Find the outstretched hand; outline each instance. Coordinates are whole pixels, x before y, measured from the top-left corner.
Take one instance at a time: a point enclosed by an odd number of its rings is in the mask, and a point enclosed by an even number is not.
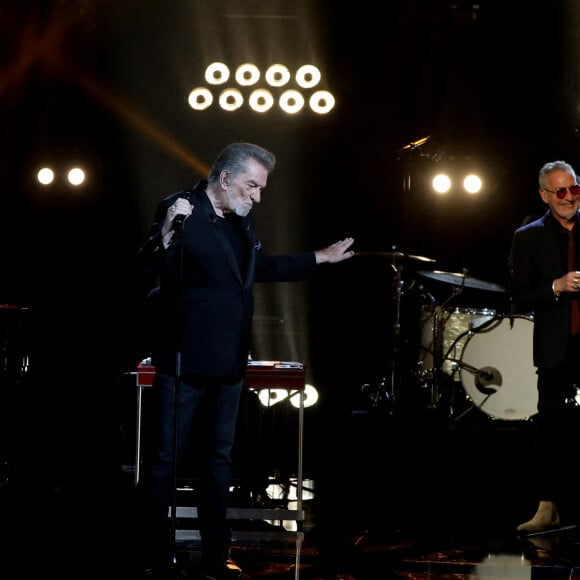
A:
[[[352,237],[348,237],[329,246],[315,252],[316,260],[316,264],[325,263],[337,263],[353,257],[356,253],[349,249],[355,241]]]

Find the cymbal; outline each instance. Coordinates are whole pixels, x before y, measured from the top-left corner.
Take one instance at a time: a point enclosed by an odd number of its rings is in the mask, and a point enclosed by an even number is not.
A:
[[[371,251],[367,252],[356,252],[355,256],[373,256],[386,257],[391,258],[395,260],[403,260],[405,259],[419,261],[434,263],[436,260],[421,256],[407,254],[402,252],[395,251],[387,252],[378,252]]]
[[[417,274],[454,285],[467,287],[494,292],[504,292],[505,288],[497,284],[491,283],[483,280],[468,276],[462,273],[454,273],[435,270],[431,271],[418,271]]]

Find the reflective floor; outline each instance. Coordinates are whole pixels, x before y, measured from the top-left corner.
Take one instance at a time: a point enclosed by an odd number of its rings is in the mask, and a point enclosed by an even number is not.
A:
[[[232,557],[244,569],[244,577],[300,580],[423,579],[441,580],[482,579],[580,579],[580,535],[575,498],[561,508],[562,530],[521,539],[515,534],[515,526],[533,516],[536,505],[533,493],[534,454],[529,442],[530,421],[502,420],[468,408],[460,417],[450,418],[447,412],[417,410],[399,417],[379,407],[350,410],[343,421],[308,412],[306,417],[302,514],[295,519],[283,519],[296,513],[296,479],[279,471],[270,474],[260,494],[241,484],[232,491],[233,513],[251,515],[231,519],[234,530]],[[104,441],[96,435],[88,447],[74,446],[75,433],[64,433],[67,448],[49,448],[38,440],[15,462],[5,461],[2,476],[2,578],[46,576],[61,578],[140,578],[131,524],[135,472],[125,456],[116,452],[117,441]],[[194,491],[183,478],[180,492],[175,547],[176,571],[193,578],[198,555],[198,535],[186,509]],[[576,478],[573,457],[569,465],[551,467]],[[270,517],[255,517],[256,510]]]

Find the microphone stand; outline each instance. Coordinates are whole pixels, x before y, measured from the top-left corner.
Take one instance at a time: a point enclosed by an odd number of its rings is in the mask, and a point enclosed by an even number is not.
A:
[[[176,514],[177,502],[177,487],[179,424],[180,390],[181,388],[181,348],[182,330],[181,328],[183,300],[183,273],[184,255],[183,232],[183,220],[179,221],[174,219],[174,224],[175,234],[180,236],[179,242],[178,295],[178,300],[176,314],[177,346],[175,356],[175,360],[173,422],[173,464],[172,493],[170,527],[172,551],[171,563],[175,567],[177,563],[176,536],[177,528],[177,518]]]

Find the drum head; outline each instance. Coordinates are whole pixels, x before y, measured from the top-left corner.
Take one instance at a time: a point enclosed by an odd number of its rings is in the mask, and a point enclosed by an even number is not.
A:
[[[506,420],[526,420],[537,413],[537,379],[532,350],[533,318],[520,316],[503,318],[497,323],[473,333],[468,340],[462,352],[460,368],[461,382],[468,396],[478,409],[495,418]]]

